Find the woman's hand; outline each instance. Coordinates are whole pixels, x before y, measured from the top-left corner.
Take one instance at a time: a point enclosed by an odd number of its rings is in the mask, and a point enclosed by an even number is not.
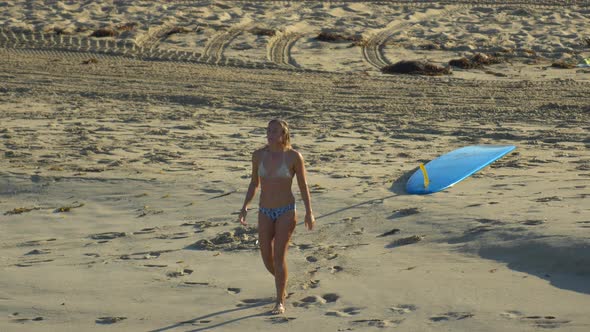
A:
[[[239,214],[238,220],[241,225],[246,226],[247,226],[246,218],[247,214],[247,209],[243,207]]]
[[[315,224],[315,219],[312,213],[306,213],[305,218],[305,225],[308,230],[312,230]]]

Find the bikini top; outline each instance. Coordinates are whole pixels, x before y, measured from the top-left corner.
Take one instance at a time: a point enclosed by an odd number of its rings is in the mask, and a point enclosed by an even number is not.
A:
[[[271,174],[265,169],[263,161],[266,156],[266,151],[263,151],[263,154],[260,163],[259,162],[258,173],[259,177],[280,178],[292,178],[292,175],[286,163],[285,158],[285,154],[283,154],[283,159],[280,165],[273,175],[269,175]]]

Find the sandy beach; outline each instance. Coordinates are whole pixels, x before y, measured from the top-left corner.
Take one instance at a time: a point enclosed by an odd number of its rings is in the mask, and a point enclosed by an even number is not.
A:
[[[14,1],[0,1],[0,318],[0,331],[357,331],[590,331],[590,62],[590,2],[586,1],[258,1]],[[289,294],[285,315],[269,315],[275,296],[274,279],[265,269],[258,251],[255,208],[248,217],[249,228],[236,222],[250,179],[252,151],[265,145],[265,126],[275,117],[290,123],[293,147],[304,155],[317,225],[312,232],[303,228],[303,206],[295,183],[299,222],[289,248]],[[449,189],[430,195],[409,195],[404,190],[407,179],[420,165],[457,148],[476,144],[516,145],[511,153]],[[385,73],[401,60],[445,69],[442,75]]]

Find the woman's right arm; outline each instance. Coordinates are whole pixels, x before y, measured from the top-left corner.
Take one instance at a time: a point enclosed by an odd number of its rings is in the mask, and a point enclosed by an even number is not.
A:
[[[247,211],[248,206],[254,197],[256,193],[257,189],[259,185],[258,166],[258,155],[255,151],[252,155],[252,170],[251,179],[246,195],[243,206],[240,212],[239,217],[239,222],[243,225],[247,225],[246,219]]]

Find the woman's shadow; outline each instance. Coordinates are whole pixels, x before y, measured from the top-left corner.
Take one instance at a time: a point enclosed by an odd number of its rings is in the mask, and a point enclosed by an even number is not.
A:
[[[219,316],[237,311],[251,309],[270,304],[274,302],[272,298],[268,298],[266,299],[259,299],[251,304],[241,306],[237,308],[224,310],[204,315],[185,321],[179,322],[175,324],[161,328],[148,331],[151,332],[160,332],[173,329],[190,324],[199,323],[205,324],[210,322],[205,319],[212,317]],[[270,311],[264,311],[232,319],[223,321],[213,325],[205,326],[188,331],[190,332],[204,331],[207,330],[212,329],[239,321],[255,317],[271,316]]]

